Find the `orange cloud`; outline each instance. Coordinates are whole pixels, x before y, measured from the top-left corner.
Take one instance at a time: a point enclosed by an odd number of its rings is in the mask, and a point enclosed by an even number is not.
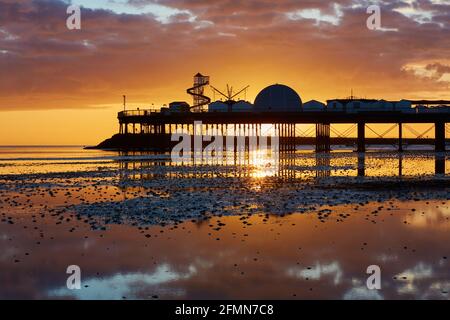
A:
[[[199,71],[210,75],[214,86],[223,87],[227,82],[237,87],[251,84],[248,99],[253,99],[262,87],[277,82],[289,85],[296,89],[305,101],[311,99],[324,100],[348,95],[351,89],[359,96],[391,99],[412,98],[448,98],[449,86],[447,64],[441,63],[448,55],[450,44],[450,5],[437,1],[414,2],[412,6],[401,1],[394,1],[382,5],[382,22],[384,27],[399,30],[388,32],[367,30],[367,1],[341,0],[331,2],[280,0],[275,2],[266,0],[233,1],[227,0],[210,1],[202,0],[191,1],[175,0],[158,1],[130,0],[129,5],[138,9],[149,4],[157,4],[176,9],[178,13],[161,22],[156,13],[134,14],[119,14],[113,10],[82,8],[82,30],[69,31],[65,25],[67,3],[57,0],[35,1],[20,1],[0,0],[0,111],[31,111],[22,115],[39,118],[42,110],[80,109],[88,118],[91,110],[106,110],[110,112],[111,128],[115,127],[115,113],[120,107],[122,94],[127,94],[130,102],[143,107],[152,105],[159,106],[175,100],[191,100],[184,91],[192,83],[192,76]],[[407,69],[409,65],[425,61],[442,74],[441,78],[423,77]],[[96,140],[113,132],[96,133]],[[1,116],[0,125],[4,123],[6,117]]]

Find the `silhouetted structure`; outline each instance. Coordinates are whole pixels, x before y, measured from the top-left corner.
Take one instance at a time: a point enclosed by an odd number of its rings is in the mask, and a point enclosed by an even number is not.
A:
[[[205,87],[209,85],[209,77],[207,76],[203,76],[203,75],[199,73],[194,76],[194,85],[193,87],[188,89],[187,93],[193,96],[193,104],[192,109],[197,112],[201,111],[203,106],[207,105],[211,102],[210,98],[204,95],[204,91]]]
[[[386,142],[385,135],[398,127],[398,140],[394,142],[402,152],[406,141],[416,143],[428,133],[433,127],[421,135],[407,124],[427,123],[434,124],[435,136],[434,140],[435,150],[441,152],[446,151],[446,124],[450,118],[449,105],[450,101],[411,101],[407,100],[393,101],[355,98],[352,94],[351,98],[328,100],[326,105],[313,100],[303,104],[300,95],[293,89],[285,85],[277,84],[266,87],[257,95],[254,104],[244,101],[236,102],[232,99],[245,90],[247,87],[235,94],[232,93],[232,88],[228,87],[228,94],[223,93],[213,87],[214,91],[224,96],[228,101],[218,101],[211,103],[211,99],[205,95],[205,88],[210,84],[210,78],[199,73],[194,76],[194,86],[186,91],[193,96],[193,107],[185,102],[174,102],[160,111],[152,110],[121,111],[118,115],[120,126],[120,133],[99,146],[103,148],[136,149],[148,148],[157,149],[170,149],[174,144],[171,140],[171,134],[181,130],[193,136],[194,131],[194,122],[202,122],[204,131],[211,129],[224,135],[253,137],[261,135],[263,124],[271,124],[275,126],[275,132],[280,138],[280,150],[294,149],[299,142],[297,134],[297,124],[314,124],[316,133],[313,141],[318,152],[329,151],[333,143],[349,142],[348,134],[331,139],[332,124],[354,124],[357,132],[356,144],[358,152],[365,152],[367,142],[378,143]],[[381,136],[367,125],[372,124],[395,124]],[[417,139],[404,140],[403,127],[416,134]],[[378,137],[366,139],[366,129],[370,130]],[[310,141],[308,136],[302,141]],[[203,107],[208,106],[208,111]]]
[[[450,114],[443,114],[429,113],[425,114],[409,113],[397,113],[371,112],[352,114],[341,112],[274,112],[266,113],[260,112],[224,113],[174,113],[168,114],[147,112],[142,111],[128,111],[120,112],[118,116],[121,134],[126,136],[133,135],[146,135],[145,139],[150,147],[155,141],[155,147],[162,146],[170,147],[170,135],[177,130],[181,129],[193,134],[194,121],[201,121],[206,128],[212,128],[221,132],[235,133],[243,132],[247,137],[249,132],[255,132],[256,136],[261,132],[263,124],[274,124],[281,143],[281,148],[290,148],[296,144],[296,131],[295,126],[299,124],[316,124],[316,137],[315,141],[317,151],[326,151],[330,150],[332,139],[330,139],[330,124],[357,124],[357,152],[366,152],[366,129],[369,124],[385,124],[394,123],[398,125],[399,129],[398,143],[400,152],[403,148],[403,125],[408,124],[434,124],[435,136],[434,143],[436,152],[444,152],[446,148],[446,123],[450,121]],[[375,141],[383,141],[382,137]]]

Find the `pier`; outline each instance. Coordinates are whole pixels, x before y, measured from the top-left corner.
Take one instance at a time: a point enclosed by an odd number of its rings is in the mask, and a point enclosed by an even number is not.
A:
[[[434,139],[427,139],[433,142],[436,152],[446,152],[446,134],[449,130],[446,125],[450,120],[450,113],[420,113],[382,112],[368,112],[352,114],[344,112],[327,111],[321,112],[252,112],[229,113],[199,112],[164,113],[154,110],[134,110],[132,111],[123,111],[118,114],[119,126],[119,136],[123,137],[139,137],[140,141],[147,141],[149,145],[154,145],[160,147],[169,147],[171,134],[180,129],[193,133],[194,123],[201,122],[205,129],[212,129],[224,135],[231,132],[235,135],[243,135],[248,136],[260,134],[264,124],[273,124],[280,139],[280,149],[294,148],[297,143],[299,135],[296,125],[315,125],[315,137],[310,138],[315,143],[317,152],[329,151],[334,141],[339,141],[339,139],[331,138],[331,125],[336,124],[353,124],[356,128],[357,135],[356,140],[356,151],[365,153],[368,140],[372,143],[381,143],[385,138],[370,128],[370,124],[394,124],[390,131],[398,127],[397,144],[398,150],[403,151],[406,140],[416,142],[424,138],[425,134],[416,133],[416,139],[404,139],[404,127],[410,124],[429,124],[433,126],[426,133],[434,131]],[[374,132],[379,137],[367,139],[367,130]],[[392,142],[392,138],[385,140]]]

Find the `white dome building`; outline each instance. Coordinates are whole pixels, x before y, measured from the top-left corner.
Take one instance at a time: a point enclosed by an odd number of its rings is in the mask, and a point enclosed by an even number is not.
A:
[[[298,112],[302,111],[302,101],[300,97],[295,90],[285,85],[275,84],[264,89],[259,93],[255,100],[254,107],[254,111],[259,112]]]

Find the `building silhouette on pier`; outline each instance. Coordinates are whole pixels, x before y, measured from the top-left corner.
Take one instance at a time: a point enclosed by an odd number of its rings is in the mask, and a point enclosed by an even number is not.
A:
[[[277,84],[265,88],[257,95],[254,104],[243,100],[233,101],[213,101],[205,95],[205,89],[209,84],[209,78],[198,73],[194,78],[194,86],[186,91],[193,96],[193,107],[186,102],[175,102],[160,110],[143,109],[122,111],[118,115],[120,128],[119,133],[123,142],[134,140],[141,142],[133,144],[153,147],[170,147],[170,136],[174,131],[182,129],[189,133],[193,133],[194,122],[199,121],[208,129],[212,128],[224,134],[260,135],[264,124],[273,124],[283,148],[294,148],[298,140],[297,125],[308,124],[315,125],[315,142],[317,151],[329,151],[332,145],[331,124],[354,124],[357,134],[356,145],[358,153],[366,151],[366,132],[369,124],[395,124],[398,128],[398,150],[402,151],[405,140],[403,136],[404,126],[411,124],[434,124],[434,150],[441,152],[446,151],[446,125],[450,119],[450,101],[432,101],[428,100],[414,101],[408,100],[392,101],[369,99],[360,99],[352,96],[348,98],[328,100],[326,104],[314,100],[303,103],[299,94],[288,86]],[[423,137],[418,134],[416,142]]]

